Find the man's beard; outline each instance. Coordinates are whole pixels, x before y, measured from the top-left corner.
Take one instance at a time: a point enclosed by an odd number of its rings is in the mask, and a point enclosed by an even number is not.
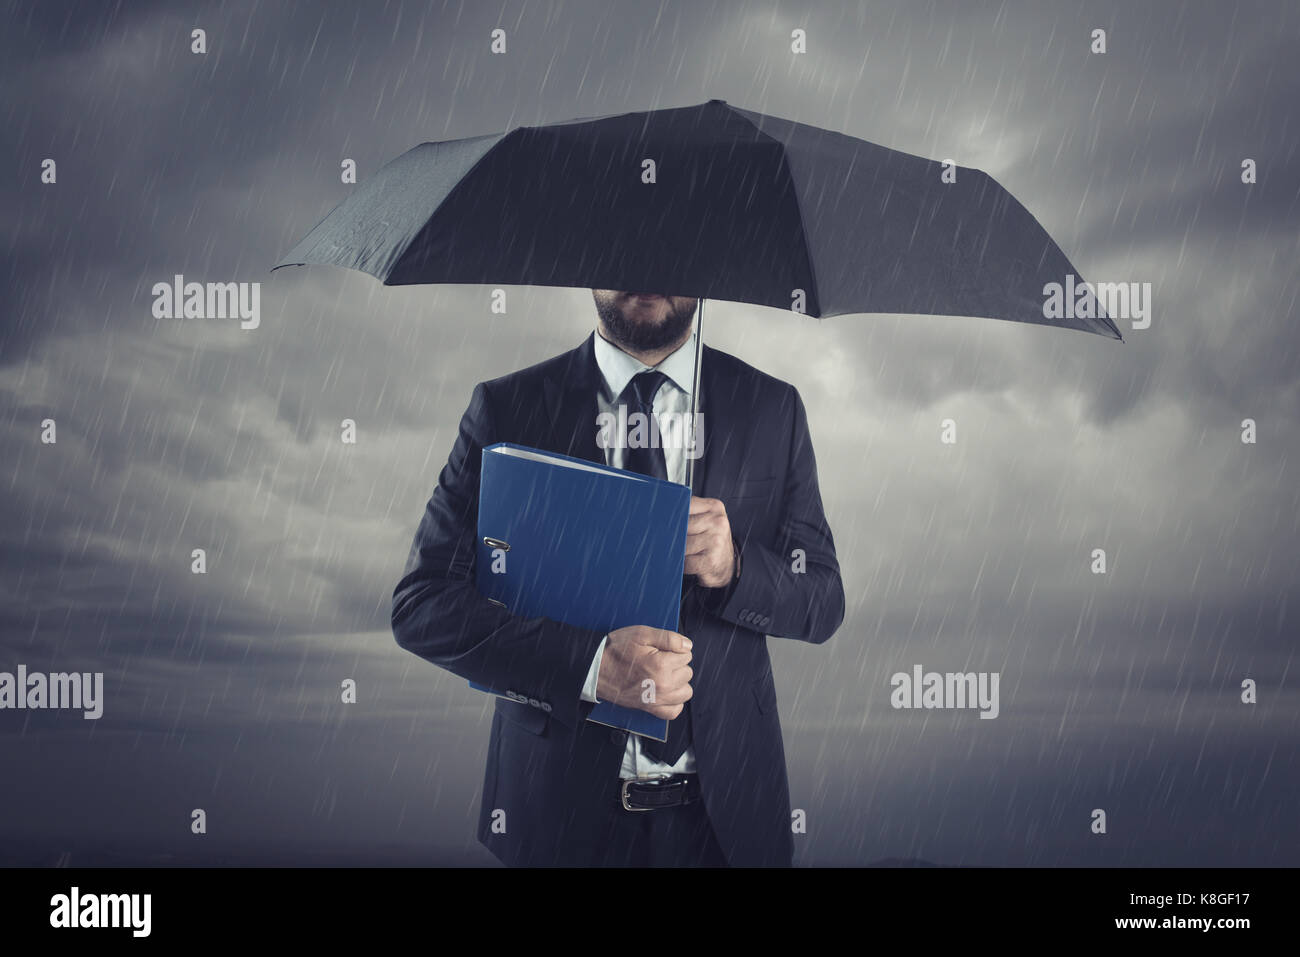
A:
[[[693,300],[689,308],[679,311],[672,299],[666,298],[668,310],[664,320],[658,324],[625,320],[617,301],[607,302],[596,301],[597,310],[609,338],[617,345],[627,350],[640,351],[652,351],[672,345],[684,339],[693,322],[698,300]]]

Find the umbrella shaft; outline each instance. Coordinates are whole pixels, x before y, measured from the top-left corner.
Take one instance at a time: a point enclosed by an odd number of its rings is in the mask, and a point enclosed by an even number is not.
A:
[[[687,456],[687,468],[685,484],[694,491],[694,466],[702,451],[697,445],[699,438],[697,431],[702,358],[703,339],[702,335],[705,304],[706,300],[702,297],[699,301],[696,328],[696,343],[693,385],[691,395],[692,409],[687,421],[687,448],[692,454]]]

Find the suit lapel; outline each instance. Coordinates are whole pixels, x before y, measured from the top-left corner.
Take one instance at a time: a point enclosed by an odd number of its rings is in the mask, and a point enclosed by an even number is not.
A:
[[[570,353],[558,376],[548,376],[544,382],[545,399],[550,425],[549,438],[545,447],[553,451],[605,465],[605,457],[597,442],[597,371],[594,355],[593,332],[584,343]]]
[[[706,412],[710,397],[720,394],[716,378],[716,364],[711,357],[712,349],[704,345],[701,358],[700,393],[698,407],[703,437],[700,457],[695,461],[695,472],[692,484],[692,495],[704,497],[717,497],[713,488],[709,485],[711,454],[718,446],[713,434],[717,422]]]

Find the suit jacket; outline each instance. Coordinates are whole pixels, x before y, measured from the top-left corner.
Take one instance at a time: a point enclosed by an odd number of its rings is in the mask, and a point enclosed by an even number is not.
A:
[[[596,391],[600,381],[592,335],[578,348],[518,372],[476,386],[456,440],[417,530],[404,575],[393,593],[392,626],[398,645],[464,678],[516,693],[521,700],[496,698],[479,821],[479,840],[507,864],[577,864],[597,860],[600,838],[591,823],[605,818],[616,795],[627,734],[584,719],[592,706],[580,700],[585,677],[603,634],[545,619],[517,618],[480,596],[475,585],[477,514],[482,448],[504,441],[605,463],[597,441]],[[787,773],[766,636],[822,643],[838,629],[844,615],[844,595],[830,529],[824,515],[805,410],[796,389],[724,353],[705,346],[701,367],[702,457],[696,461],[695,494],[722,500],[741,551],[742,575],[726,589],[708,589],[687,578],[682,597],[682,632],[693,641],[693,742],[703,803],[730,865],[790,865],[793,851]]]

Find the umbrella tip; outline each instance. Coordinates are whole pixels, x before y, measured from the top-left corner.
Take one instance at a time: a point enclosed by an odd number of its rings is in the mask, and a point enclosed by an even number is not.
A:
[[[706,105],[711,104],[718,104],[727,105],[725,100],[719,99],[710,99]]]

